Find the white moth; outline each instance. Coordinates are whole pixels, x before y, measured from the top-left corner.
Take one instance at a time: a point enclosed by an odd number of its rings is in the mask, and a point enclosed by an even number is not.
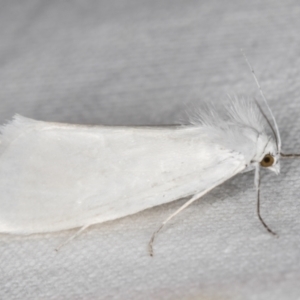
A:
[[[153,235],[149,243],[151,256],[153,252],[152,246],[155,235],[170,219],[196,200],[238,173],[254,169],[258,200],[258,215],[264,226],[272,233],[260,216],[259,207],[259,171],[261,165],[278,174],[281,145],[279,132],[276,124],[275,140],[266,133],[263,123],[264,114],[257,104],[243,101],[235,101],[227,109],[227,119],[213,112],[207,115],[202,115],[198,123],[187,126],[157,127],[124,127],[86,126],[41,122],[15,115],[14,120],[1,128],[0,145],[0,233],[25,234],[52,232],[76,228],[80,228],[76,235],[90,225],[116,219],[187,196],[192,196],[182,207],[169,217]]]

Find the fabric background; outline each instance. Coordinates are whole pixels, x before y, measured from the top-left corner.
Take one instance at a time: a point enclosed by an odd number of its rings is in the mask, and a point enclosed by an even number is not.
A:
[[[299,53],[300,49],[300,3],[295,0],[240,1],[194,0],[181,1],[177,0],[45,1],[38,0],[16,1],[1,0],[0,6],[0,124],[6,122],[16,113],[39,120],[86,124],[127,125],[158,125],[179,123],[187,109],[200,106],[204,102],[221,103],[228,93],[253,97],[259,94],[240,50],[244,49],[253,65],[279,125],[285,152],[300,151]],[[152,233],[166,217],[186,201],[181,200],[114,221],[93,226],[57,253],[53,250],[76,231],[67,231],[53,234],[25,236],[0,235],[0,299],[241,299],[300,299],[300,213],[299,192],[300,160],[283,160],[280,176],[263,171],[262,186],[262,214],[269,225],[279,234],[279,239],[269,235],[257,220],[255,191],[253,187],[253,173],[241,174],[217,188],[188,208],[169,224],[157,238],[154,258],[149,258],[147,244]]]

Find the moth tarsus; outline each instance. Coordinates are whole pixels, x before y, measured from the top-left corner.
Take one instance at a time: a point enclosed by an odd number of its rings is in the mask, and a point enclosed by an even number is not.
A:
[[[152,258],[154,254],[153,247],[154,241],[156,236],[162,228],[163,228],[164,224],[161,224],[159,228],[155,231],[154,231],[148,244],[148,245],[149,254]]]
[[[278,234],[270,229],[270,228],[265,222],[261,216],[259,211],[257,211],[258,217],[260,221],[267,231],[271,234],[275,236],[278,236]]]
[[[272,230],[270,228],[263,219],[260,213],[260,178],[258,182],[259,185],[257,189],[257,214],[260,221],[266,230],[271,234],[275,236],[277,236],[277,233],[276,233]]]
[[[154,255],[154,253],[153,246],[156,235],[161,231],[161,229],[164,227],[165,223],[164,221],[160,226],[152,235],[150,240],[148,244],[149,254],[152,258]]]

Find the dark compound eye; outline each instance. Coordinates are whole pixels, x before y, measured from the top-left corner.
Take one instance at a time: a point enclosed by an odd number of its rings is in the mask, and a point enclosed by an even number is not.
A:
[[[266,154],[261,162],[260,161],[261,166],[265,167],[269,167],[273,165],[274,163],[274,157],[272,155],[268,154],[267,155]]]

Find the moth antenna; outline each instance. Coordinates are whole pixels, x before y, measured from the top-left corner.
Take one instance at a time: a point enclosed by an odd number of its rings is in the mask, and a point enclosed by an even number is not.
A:
[[[177,210],[164,221],[162,223],[158,229],[153,233],[149,242],[148,247],[150,256],[153,256],[154,254],[153,247],[154,241],[156,236],[166,224],[169,221],[183,210],[195,201],[208,192],[209,191],[207,191],[200,193],[196,194],[189,200]]]
[[[253,68],[249,62],[247,57],[242,48],[241,51],[250,70],[252,74],[257,86],[264,101],[270,113],[274,123],[277,135],[277,139],[278,143],[277,148],[279,149],[279,153],[281,149],[281,140],[279,131],[277,123],[275,118],[273,114],[271,109],[270,108],[266,99],[256,76]]]
[[[76,233],[71,236],[57,247],[55,250],[57,252],[64,246],[67,244],[79,235],[86,229],[90,226],[90,224],[88,225],[82,226]]]
[[[267,122],[273,133],[275,138],[277,149],[279,152],[278,146],[278,142],[276,133],[270,121],[266,115],[265,114],[257,100],[255,98],[255,101],[260,111]]]
[[[260,211],[260,168],[259,164],[257,164],[255,170],[255,183],[257,194],[257,214],[259,219],[262,224],[266,229],[267,231],[273,235],[277,236],[277,234],[269,228],[269,227],[265,222],[261,216]]]

